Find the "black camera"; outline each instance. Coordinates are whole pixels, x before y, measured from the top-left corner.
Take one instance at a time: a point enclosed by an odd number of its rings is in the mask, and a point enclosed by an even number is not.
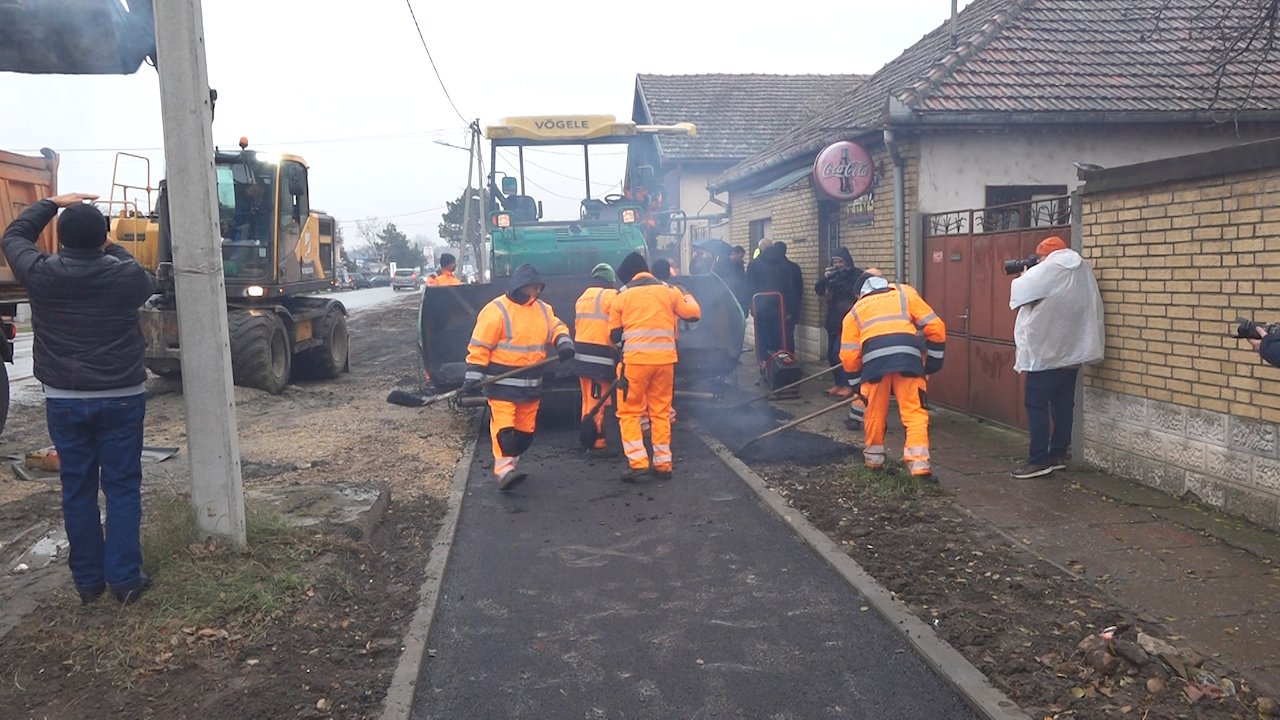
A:
[[[1039,264],[1040,260],[1035,254],[1025,259],[1013,259],[1004,261],[1003,267],[1004,271],[1007,275],[1017,275],[1026,270]]]
[[[1242,317],[1236,317],[1237,326],[1233,337],[1237,339],[1257,339],[1280,329],[1280,324],[1264,324]]]

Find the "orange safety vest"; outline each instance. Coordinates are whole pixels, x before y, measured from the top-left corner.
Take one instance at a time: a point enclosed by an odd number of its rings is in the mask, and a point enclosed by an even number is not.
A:
[[[615,350],[610,338],[610,311],[619,292],[612,288],[588,287],[578,299],[575,306],[574,334],[575,354],[571,367],[578,376],[599,380],[611,381],[616,376],[615,365]]]
[[[662,282],[649,273],[638,273],[615,298],[610,316],[610,330],[612,335],[621,330],[624,363],[639,365],[653,365],[674,364],[678,359],[676,342],[678,318],[693,322],[700,319],[700,307],[692,295]]]
[[[532,365],[543,360],[558,343],[569,340],[568,327],[555,316],[549,304],[536,298],[522,305],[503,295],[488,303],[480,312],[468,346],[466,380],[482,380],[516,369]],[[537,369],[502,380],[486,387],[488,398],[520,402],[539,398],[543,370]]]
[[[889,374],[900,374],[906,376],[923,376],[941,369],[946,339],[945,325],[913,287],[900,283],[868,294],[859,299],[843,321],[840,352],[840,359],[853,384],[863,381],[874,382]]]
[[[436,277],[428,279],[428,286],[435,287],[458,286],[463,283],[451,272],[447,271],[441,271]]]

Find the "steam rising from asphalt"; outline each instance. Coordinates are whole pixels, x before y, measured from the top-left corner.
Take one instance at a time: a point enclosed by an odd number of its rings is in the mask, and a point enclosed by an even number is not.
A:
[[[855,446],[804,430],[799,426],[754,443],[743,450],[740,455],[743,459],[753,462],[814,466],[860,459],[860,454]],[[766,401],[760,401],[728,412],[712,406],[689,403],[689,413],[698,424],[731,449],[738,449],[750,440],[792,419],[790,414],[774,407]],[[685,414],[682,406],[681,417]]]

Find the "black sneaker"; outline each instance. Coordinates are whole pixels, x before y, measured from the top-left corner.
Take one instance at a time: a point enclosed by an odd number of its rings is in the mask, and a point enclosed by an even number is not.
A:
[[[106,587],[104,583],[96,586],[88,587],[77,586],[76,588],[83,605],[90,605],[99,599],[104,593]]]
[[[634,468],[629,469],[621,478],[622,482],[634,483],[652,471],[647,467],[638,469]]]
[[[1058,456],[1051,456],[1049,460],[1049,465],[1052,470],[1067,470],[1067,464],[1071,459],[1070,453]]]
[[[152,584],[152,578],[148,575],[142,574],[140,580],[133,584],[123,587],[112,587],[112,592],[116,599],[122,604],[127,605],[138,601],[145,592],[151,588]]]
[[[655,468],[650,472],[654,477],[660,480],[670,480],[673,476],[673,470],[660,470]]]
[[[1049,463],[1039,464],[1031,464],[1029,463],[1010,473],[1013,478],[1018,479],[1029,479],[1048,475],[1054,471],[1055,467]]]
[[[499,480],[498,487],[499,491],[506,492],[527,478],[527,473],[516,471],[511,471],[505,475]]]

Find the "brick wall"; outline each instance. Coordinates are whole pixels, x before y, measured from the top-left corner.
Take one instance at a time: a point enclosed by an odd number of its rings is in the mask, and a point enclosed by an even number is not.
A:
[[[1232,173],[1223,155],[1205,154],[1184,160],[1189,169],[1213,155],[1226,170],[1210,176],[1127,187],[1122,180],[1097,180],[1105,190],[1094,193],[1086,182],[1079,229],[1085,257],[1093,264],[1106,307],[1107,341],[1105,362],[1085,372],[1085,457],[1095,465],[1178,495],[1192,494],[1207,503],[1272,527],[1280,525],[1280,457],[1275,423],[1280,423],[1280,369],[1264,364],[1246,342],[1227,337],[1237,315],[1280,322],[1280,166]]]
[[[811,291],[822,270],[819,241],[819,197],[807,176],[781,191],[761,197],[753,197],[750,190],[730,192],[730,244],[749,248],[750,221],[767,218],[771,219],[770,238],[787,242],[789,258],[800,265],[805,283],[804,303],[796,339],[802,358],[816,359],[825,355],[825,334],[822,328],[826,302]],[[854,228],[848,224],[850,202],[841,207],[841,244],[850,250],[856,264],[861,267],[878,267],[888,276],[896,276],[894,265],[893,164],[887,149],[881,146],[870,147],[880,177],[874,189],[874,223]],[[904,142],[899,146],[907,168],[904,178],[905,218],[912,217],[918,183],[918,144]],[[911,224],[907,222],[906,243],[909,249]],[[904,256],[910,265],[909,250]]]

